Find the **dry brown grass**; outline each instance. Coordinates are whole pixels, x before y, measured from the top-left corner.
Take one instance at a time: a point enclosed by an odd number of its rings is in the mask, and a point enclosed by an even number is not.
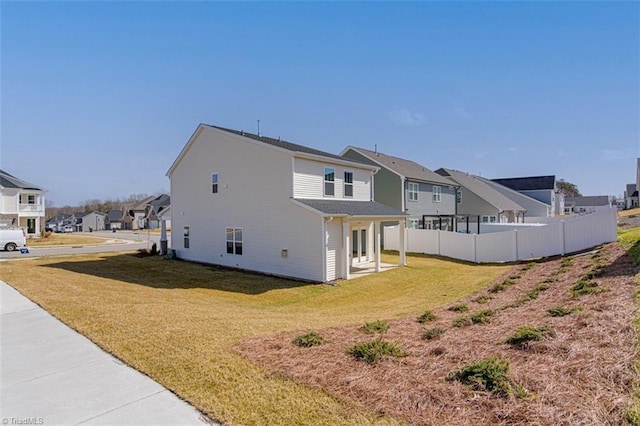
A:
[[[493,298],[483,305],[472,301],[489,292],[485,289],[456,303],[467,303],[471,312],[462,314],[453,312],[444,307],[434,310],[438,319],[428,325],[447,330],[440,338],[432,340],[420,339],[424,327],[412,318],[392,320],[384,339],[399,345],[409,356],[399,359],[388,359],[373,365],[358,362],[346,353],[346,349],[364,338],[356,326],[315,329],[325,340],[325,345],[312,348],[300,348],[290,344],[291,332],[266,338],[247,339],[236,345],[239,352],[274,372],[370,408],[376,412],[391,415],[412,424],[544,424],[619,424],[624,423],[637,377],[633,368],[637,335],[633,323],[636,307],[634,301],[634,266],[622,247],[615,243],[605,246],[598,255],[575,256],[572,267],[563,267],[561,258],[543,262],[530,269],[515,267],[511,275],[520,275],[505,291],[490,294]],[[463,385],[445,380],[448,374],[466,364],[494,354],[509,361],[514,382],[522,385],[532,396],[532,400],[507,398],[472,391]],[[513,348],[503,340],[522,325],[538,326],[547,325],[556,332],[553,338],[531,343],[526,350]],[[606,292],[573,298],[568,290],[596,264],[606,265],[604,274],[594,279]],[[453,329],[453,319],[487,309],[497,310],[490,323]],[[582,311],[563,317],[550,317],[547,312],[550,307],[581,307]],[[536,297],[519,304],[526,294],[543,283],[549,286]]]
[[[32,247],[52,246],[69,245],[84,245],[101,244],[108,240],[106,238],[96,237],[81,234],[71,233],[51,233],[47,238],[32,238],[27,241],[27,246]]]

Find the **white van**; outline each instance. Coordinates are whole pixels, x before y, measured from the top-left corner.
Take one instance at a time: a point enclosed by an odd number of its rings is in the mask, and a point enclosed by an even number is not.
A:
[[[19,228],[0,228],[0,249],[3,249],[7,251],[13,251],[20,247],[26,247],[26,235],[24,230]]]

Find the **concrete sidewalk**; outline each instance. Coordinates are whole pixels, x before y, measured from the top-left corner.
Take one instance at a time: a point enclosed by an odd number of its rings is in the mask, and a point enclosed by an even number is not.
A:
[[[2,424],[83,425],[105,425],[109,424],[126,425],[202,425],[213,424],[194,408],[154,381],[104,352],[89,340],[66,326],[4,282],[0,281],[0,382],[0,417]]]

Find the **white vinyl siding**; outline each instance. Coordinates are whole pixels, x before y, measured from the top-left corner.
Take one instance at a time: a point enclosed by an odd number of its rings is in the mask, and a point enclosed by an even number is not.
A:
[[[172,228],[179,229],[189,225],[191,238],[189,250],[183,249],[182,232],[171,233],[172,243],[178,257],[187,260],[240,268],[278,275],[303,278],[314,281],[322,281],[324,277],[321,242],[322,222],[319,216],[291,202],[293,178],[291,154],[223,131],[205,127],[171,173]],[[243,228],[243,256],[227,254],[225,227]],[[226,186],[215,196],[211,196],[211,168],[223,178]],[[315,187],[321,198],[324,163],[308,162],[315,166]],[[287,250],[287,257],[282,257],[282,250]],[[265,182],[269,182],[269,191],[265,190]]]
[[[297,198],[320,199],[324,198],[324,167],[332,167],[335,171],[335,199],[345,198],[344,193],[344,171],[350,171],[353,173],[353,197],[346,197],[354,200],[369,201],[371,197],[371,171],[365,169],[347,168],[340,165],[329,165],[326,163],[306,159],[294,158],[293,197]]]
[[[331,281],[336,279],[341,270],[341,263],[342,255],[341,257],[342,241],[342,224],[340,220],[326,221],[326,235],[327,269],[327,281]]]

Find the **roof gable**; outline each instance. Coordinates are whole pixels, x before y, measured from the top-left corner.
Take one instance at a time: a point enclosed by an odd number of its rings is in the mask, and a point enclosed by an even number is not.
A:
[[[341,163],[348,164],[371,170],[377,170],[373,166],[353,160],[346,159],[338,155],[282,140],[254,134],[240,130],[241,131],[201,123],[196,130],[180,153],[168,171],[166,175],[170,176],[186,153],[204,129],[208,128],[246,138],[256,142],[260,142],[275,148],[287,151],[293,154],[301,154]]]
[[[19,179],[3,170],[0,170],[0,187],[7,188],[11,188],[24,189],[31,190],[44,191],[44,189],[20,179]]]
[[[343,154],[350,149],[362,155],[381,166],[386,168],[407,179],[440,184],[450,186],[456,186],[455,182],[434,172],[427,168],[413,161],[373,151],[358,147],[349,146],[343,152]]]

